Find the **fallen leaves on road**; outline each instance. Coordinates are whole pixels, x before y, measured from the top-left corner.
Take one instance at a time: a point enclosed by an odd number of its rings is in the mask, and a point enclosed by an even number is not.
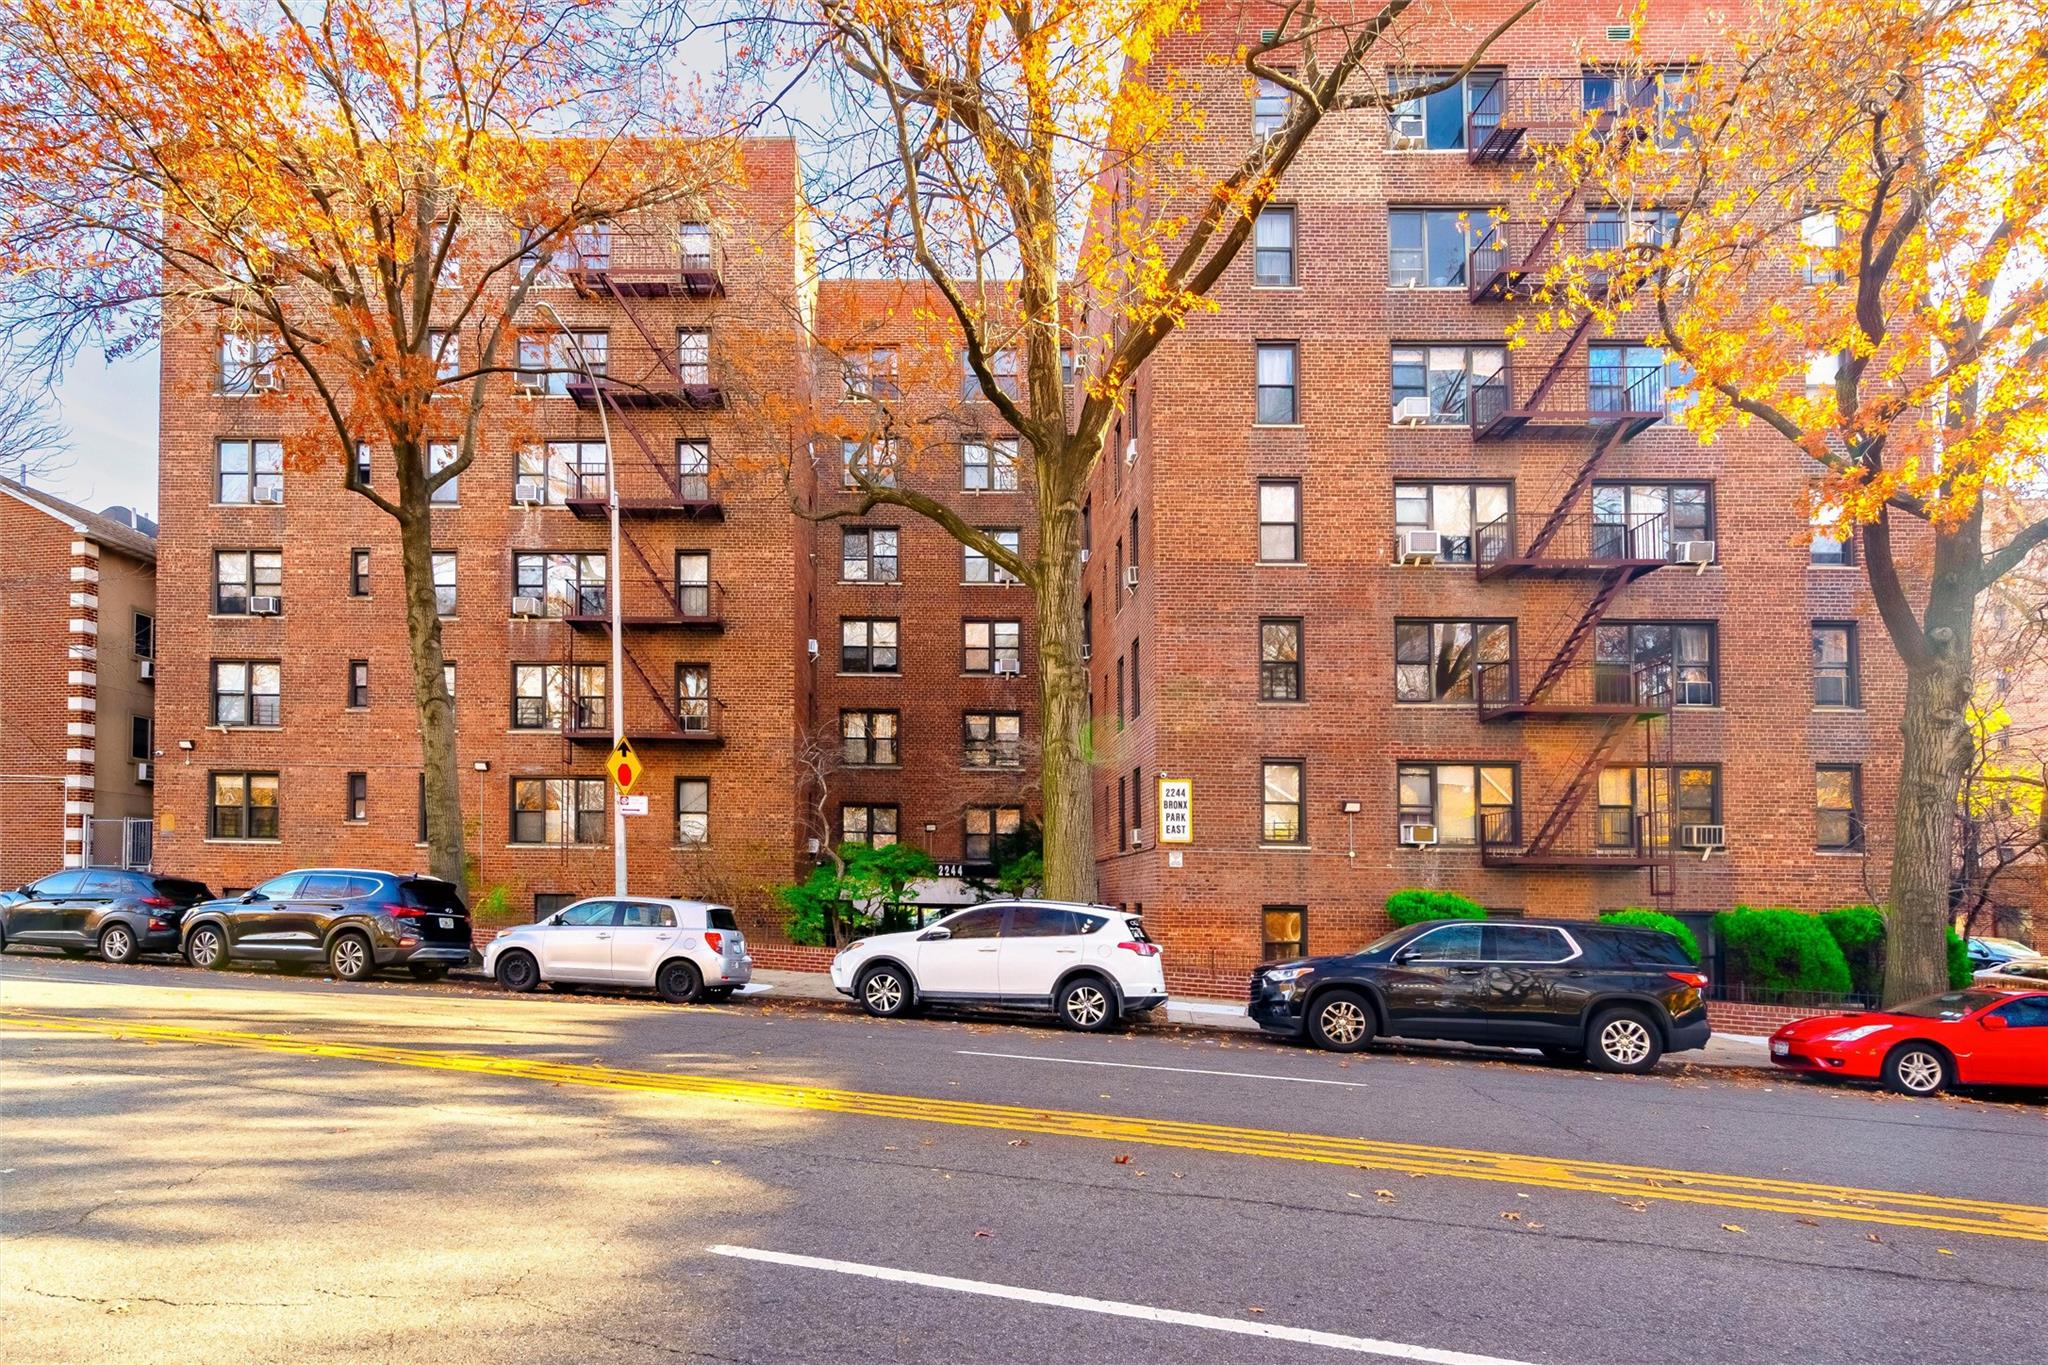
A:
[[[1875,1244],[1883,1245],[1883,1239],[1875,1232],[1866,1234],[1866,1240]]]
[[[1374,1193],[1378,1202],[1389,1204],[1397,1202],[1397,1197],[1390,1189],[1376,1189]]]
[[[1021,1138],[1014,1138],[1009,1140],[1007,1145],[1014,1147],[1027,1147],[1031,1145],[1027,1139]]]
[[[992,1239],[994,1235],[991,1229],[983,1228],[977,1228],[973,1235],[977,1238],[988,1238]]]
[[[1747,1230],[1740,1225],[1725,1223],[1721,1225],[1723,1231],[1739,1234],[1745,1234]]]
[[[1263,1306],[1255,1305],[1248,1305],[1246,1311],[1253,1314],[1264,1315],[1267,1311]]]
[[[1499,1215],[1502,1219],[1515,1222],[1522,1222],[1522,1214],[1518,1211],[1504,1210]]]
[[[1355,1192],[1351,1192],[1347,1191],[1345,1196],[1354,1199],[1362,1199],[1363,1196]]]
[[[1937,1248],[1937,1253],[1946,1256],[1952,1256],[1956,1254],[1952,1250],[1945,1248]]]
[[[1121,1165],[1128,1165],[1131,1160],[1131,1156],[1127,1153],[1119,1153],[1113,1158],[1114,1164]]]
[[[1614,1201],[1635,1212],[1643,1212],[1647,1210],[1649,1204],[1644,1200],[1630,1200],[1616,1196]]]

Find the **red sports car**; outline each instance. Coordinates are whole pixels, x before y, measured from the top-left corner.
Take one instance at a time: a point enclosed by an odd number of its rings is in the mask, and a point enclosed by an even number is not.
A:
[[[2048,991],[1977,987],[1923,998],[1887,1011],[1822,1016],[1795,1021],[1774,1033],[1769,1047],[1773,1064],[1786,1069],[1882,1081],[1891,1091],[1930,1096],[1952,1085],[2048,1087]]]

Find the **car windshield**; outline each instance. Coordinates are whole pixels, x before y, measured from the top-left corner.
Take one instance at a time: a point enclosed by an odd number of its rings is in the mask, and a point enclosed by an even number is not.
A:
[[[1393,930],[1367,945],[1361,952],[1370,953],[1388,948],[1398,943],[1411,933],[1411,926],[1404,926]]]
[[[2024,956],[2033,956],[2034,950],[2027,945],[2011,939],[2001,938],[1979,938],[1974,941],[1983,947],[1996,951],[2011,953]]]
[[[1891,1009],[1890,1013],[1909,1017],[1935,1019],[1950,1021],[1960,1019],[1977,1010],[2003,999],[2003,995],[1987,991],[1966,990],[1945,993],[1906,1003]]]

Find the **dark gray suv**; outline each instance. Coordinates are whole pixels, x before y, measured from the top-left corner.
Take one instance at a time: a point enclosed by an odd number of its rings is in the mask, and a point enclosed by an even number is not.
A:
[[[237,898],[211,901],[195,907],[184,917],[184,955],[194,966],[218,970],[237,960],[273,962],[288,972],[324,962],[342,980],[361,980],[383,967],[405,966],[417,980],[435,980],[471,958],[470,917],[455,886],[435,878],[353,868],[300,869],[268,880]]]
[[[142,871],[97,868],[61,870],[27,885],[0,907],[0,949],[16,944],[55,947],[74,957],[96,950],[107,961],[125,964],[145,952],[178,953],[182,918],[190,906],[210,899],[212,891],[201,882]]]

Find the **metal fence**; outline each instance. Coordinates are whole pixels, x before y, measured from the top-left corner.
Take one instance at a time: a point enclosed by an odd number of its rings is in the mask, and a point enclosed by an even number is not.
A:
[[[150,871],[152,865],[154,822],[150,818],[89,818],[85,823],[85,862],[87,866]]]

